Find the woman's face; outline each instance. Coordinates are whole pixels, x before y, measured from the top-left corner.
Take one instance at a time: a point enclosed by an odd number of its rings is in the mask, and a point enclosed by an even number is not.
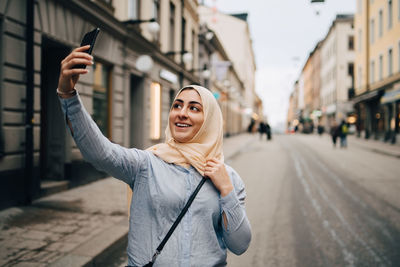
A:
[[[196,90],[192,89],[186,89],[181,92],[176,99],[173,104],[169,114],[169,125],[171,132],[172,136],[177,142],[184,143],[190,141],[194,137],[201,127],[204,121],[204,116],[202,102],[200,96]]]

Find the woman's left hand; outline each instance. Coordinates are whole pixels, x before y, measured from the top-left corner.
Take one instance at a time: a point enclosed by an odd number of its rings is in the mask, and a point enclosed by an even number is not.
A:
[[[209,177],[215,186],[219,191],[222,197],[226,196],[227,195],[233,190],[233,186],[225,167],[223,163],[215,158],[208,160],[207,161],[205,165],[205,169],[204,176]]]

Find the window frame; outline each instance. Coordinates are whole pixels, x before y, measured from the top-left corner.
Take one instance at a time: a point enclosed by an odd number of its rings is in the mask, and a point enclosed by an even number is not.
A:
[[[93,69],[92,100],[93,105],[92,108],[93,112],[92,117],[93,118],[100,129],[101,130],[104,136],[111,140],[112,138],[112,84],[112,80],[113,66],[101,60],[95,58],[94,60]],[[107,106],[106,109],[106,116],[105,123],[106,121],[106,126],[99,126],[96,121],[95,108],[95,87],[100,85],[99,84],[95,84],[95,72],[96,64],[101,64],[102,68],[106,68],[107,77],[105,78],[107,79],[106,92],[105,94],[106,98],[105,102]],[[103,132],[104,130],[107,132]]]
[[[394,72],[393,71],[393,47],[389,47],[387,51],[389,52],[387,52],[388,60],[388,77],[392,76]]]

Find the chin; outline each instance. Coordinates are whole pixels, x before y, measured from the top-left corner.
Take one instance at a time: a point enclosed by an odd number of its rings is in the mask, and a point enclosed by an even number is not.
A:
[[[192,137],[188,136],[180,136],[179,134],[174,136],[173,135],[174,140],[180,143],[185,143],[190,141]]]

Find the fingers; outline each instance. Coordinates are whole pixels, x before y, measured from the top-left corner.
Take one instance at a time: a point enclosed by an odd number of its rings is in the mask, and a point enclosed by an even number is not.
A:
[[[86,51],[90,48],[90,45],[86,45],[84,46],[75,48],[73,51],[73,52],[77,52]]]
[[[74,51],[76,52],[72,52],[61,62],[62,66],[66,65],[67,64],[72,60],[77,59],[85,59],[89,61],[92,61],[93,59],[93,57],[87,53],[83,52],[79,52]]]
[[[87,69],[78,68],[76,69],[69,69],[63,70],[62,75],[66,77],[68,77],[76,75],[85,74],[89,72]]]
[[[87,66],[92,65],[93,65],[93,61],[91,59],[83,58],[73,58],[67,62],[64,63],[62,68],[63,70],[70,69],[76,65],[80,65],[82,64]]]

